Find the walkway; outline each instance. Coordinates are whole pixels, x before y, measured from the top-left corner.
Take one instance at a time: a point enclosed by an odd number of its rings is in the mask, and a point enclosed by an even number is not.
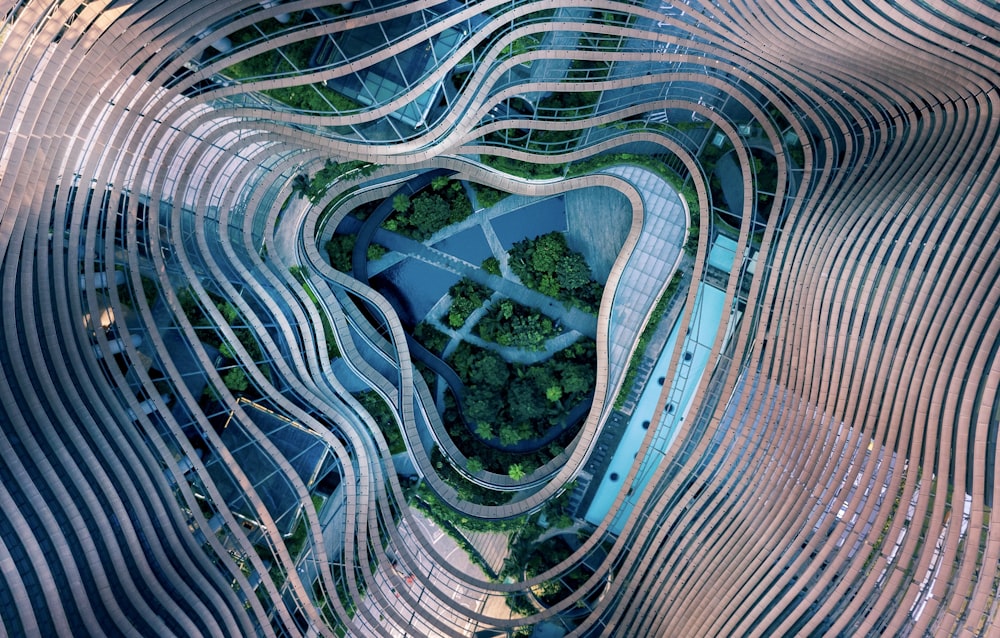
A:
[[[647,169],[633,166],[613,166],[600,171],[628,181],[640,192],[644,204],[643,226],[631,255],[617,284],[612,305],[608,335],[608,388],[617,388],[629,364],[632,349],[658,296],[665,287],[682,259],[689,218],[686,208],[674,188],[660,176]],[[400,255],[407,255],[484,285],[521,304],[535,309],[573,331],[596,339],[597,318],[576,308],[568,308],[557,301],[507,278],[491,275],[478,266],[419,242],[378,227],[392,211],[390,197],[364,223],[348,216],[340,223],[344,232],[357,232],[359,239],[354,248],[354,274],[359,280],[367,281],[366,253],[368,244],[373,240]],[[480,209],[461,222],[449,227],[428,241],[438,242],[454,234],[476,226],[481,227],[495,255],[505,256],[488,220],[529,203],[532,198],[510,196],[488,209]],[[433,176],[427,172],[402,188],[414,193],[423,183],[429,183]],[[502,271],[508,273],[506,259],[500,259]],[[604,401],[607,406],[615,399],[612,392]]]
[[[676,191],[664,179],[647,169],[631,166],[614,166],[600,171],[629,181],[641,193],[645,210],[642,231],[618,282],[611,310],[608,343],[609,368],[608,373],[608,387],[612,389],[617,387],[629,363],[631,350],[642,330],[644,321],[662,290],[667,286],[682,257],[689,221],[687,210]],[[605,402],[607,406],[615,398],[610,393]]]
[[[574,330],[592,338],[596,337],[597,317],[574,307],[568,307],[546,295],[530,289],[519,283],[487,273],[479,267],[439,250],[385,229],[376,228],[368,238],[391,250],[420,260],[442,269],[458,274],[487,287],[520,304],[537,310],[570,330]],[[348,232],[358,232],[361,238],[360,228],[373,220],[374,216],[363,224],[350,217],[341,222],[341,227]],[[367,282],[367,272],[363,274],[355,267],[354,277]],[[440,241],[441,237],[435,235],[434,241]]]
[[[483,339],[474,334],[473,331],[479,320],[488,313],[493,304],[502,296],[495,292],[481,307],[471,313],[461,328],[453,328],[447,323],[445,318],[450,306],[450,296],[444,296],[428,311],[423,320],[443,334],[449,336],[451,340],[441,353],[440,357],[447,360],[462,341],[496,353],[508,362],[529,365],[543,361],[576,342],[582,335],[574,330],[565,331],[546,340],[540,350],[528,350],[518,347],[500,345]]]

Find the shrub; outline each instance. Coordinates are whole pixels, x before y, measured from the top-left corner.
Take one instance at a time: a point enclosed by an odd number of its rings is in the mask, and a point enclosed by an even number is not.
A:
[[[510,194],[503,191],[480,184],[472,183],[472,186],[475,192],[478,205],[483,208],[490,208]]]
[[[477,330],[481,338],[501,345],[536,350],[543,350],[546,340],[562,332],[554,326],[551,319],[533,310],[505,299],[493,307],[487,315],[481,319],[477,325]]]
[[[448,290],[452,300],[448,315],[448,322],[451,327],[456,329],[462,327],[468,318],[475,310],[479,309],[492,293],[490,289],[480,285],[468,278],[463,278]]]
[[[581,254],[568,248],[563,233],[553,232],[532,239],[526,239],[516,243],[511,248],[509,262],[511,269],[526,286],[596,315],[603,287],[592,279],[590,268]]]
[[[481,267],[488,273],[497,276],[502,276],[499,260],[495,257],[492,256],[485,259],[482,263]]]

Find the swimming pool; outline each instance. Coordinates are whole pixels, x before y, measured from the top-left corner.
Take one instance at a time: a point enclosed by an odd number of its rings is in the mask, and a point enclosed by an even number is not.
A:
[[[556,196],[537,201],[515,209],[505,214],[492,218],[490,222],[498,238],[505,249],[510,250],[514,243],[529,238],[534,238],[555,231],[564,232],[566,228],[566,220],[563,196]]]
[[[450,236],[434,245],[436,249],[455,256],[477,266],[493,254],[480,226],[474,226]]]
[[[660,420],[654,423],[654,411],[663,388],[660,380],[665,378],[681,324],[680,320],[675,323],[665,346],[655,365],[649,382],[643,390],[626,430],[584,519],[596,525],[601,523],[611,511],[637,458],[638,452],[649,428],[654,428],[654,438],[643,459],[640,471],[632,482],[630,493],[615,514],[610,530],[618,534],[633,507],[635,500],[646,486],[652,473],[667,453],[691,407],[695,392],[708,365],[711,350],[719,330],[724,311],[725,291],[701,283],[695,302],[695,310],[690,332],[685,338],[681,359],[670,386],[668,400]]]
[[[708,256],[708,264],[725,272],[730,272],[733,267],[737,242],[729,237],[719,235],[713,244]]]

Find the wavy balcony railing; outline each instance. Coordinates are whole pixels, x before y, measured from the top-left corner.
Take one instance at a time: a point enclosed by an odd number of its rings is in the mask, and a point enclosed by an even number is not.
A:
[[[211,54],[220,39],[285,13],[323,7],[324,2],[30,1],[5,9],[0,35],[0,303],[5,309],[0,341],[0,623],[9,635],[250,634],[467,635],[551,624],[570,635],[989,634],[995,632],[1000,544],[991,529],[998,415],[998,236],[997,16],[988,4],[832,5],[503,1],[453,3],[431,20],[433,2],[355,3],[336,15]],[[425,441],[446,434],[412,359],[396,309],[369,287],[330,267],[319,249],[355,195],[388,197],[397,179],[436,167],[454,170],[458,178],[530,196],[600,185],[624,194],[634,221],[598,314],[597,406],[619,389],[609,352],[612,299],[648,213],[643,194],[622,175],[573,173],[587,160],[638,148],[668,161],[695,192],[700,232],[678,329],[693,325],[698,284],[725,285],[725,306],[743,313],[711,347],[711,362],[671,447],[650,427],[612,512],[570,555],[531,577],[502,583],[462,571],[420,530],[381,428],[332,370],[336,354],[390,406],[418,473],[456,511],[490,521],[525,515],[553,500],[596,457],[608,410],[594,408],[565,452],[522,482],[483,472],[479,482],[522,494],[500,507],[463,501],[435,467]],[[359,108],[308,113],[259,93],[326,82],[397,60],[448,30],[475,23],[483,26],[407,83]],[[219,75],[240,60],[299,42],[411,16],[426,22],[347,59],[226,85]],[[342,177],[314,202],[292,195],[295,178],[319,170],[328,158],[371,163],[357,180]],[[573,590],[555,604],[514,615],[503,602],[556,580]],[[713,197],[716,133],[743,194],[736,203]],[[718,232],[733,233],[741,265],[726,276],[710,270],[707,255]],[[484,155],[554,167],[545,180],[517,179],[475,161]],[[440,85],[444,98],[417,128],[398,119],[403,109]],[[313,477],[276,430],[295,431],[323,460]],[[595,104],[548,109],[541,100],[557,93],[601,92]],[[685,365],[680,344],[667,354],[670,378]],[[493,112],[518,100],[532,106],[523,114]],[[666,387],[650,420],[668,418]],[[338,482],[329,495],[316,489],[320,473]],[[770,217],[757,210],[761,194],[773,200]],[[773,179],[756,163],[773,155]],[[677,116],[706,127],[685,130]]]

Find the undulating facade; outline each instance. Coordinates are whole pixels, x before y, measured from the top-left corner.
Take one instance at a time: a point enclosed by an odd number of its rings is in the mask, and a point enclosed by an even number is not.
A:
[[[1000,539],[991,520],[1000,418],[1000,171],[1000,7],[989,1],[828,2],[656,0],[267,0],[6,0],[0,10],[0,631],[10,636],[495,636],[996,635]],[[527,226],[564,238],[518,243]]]

